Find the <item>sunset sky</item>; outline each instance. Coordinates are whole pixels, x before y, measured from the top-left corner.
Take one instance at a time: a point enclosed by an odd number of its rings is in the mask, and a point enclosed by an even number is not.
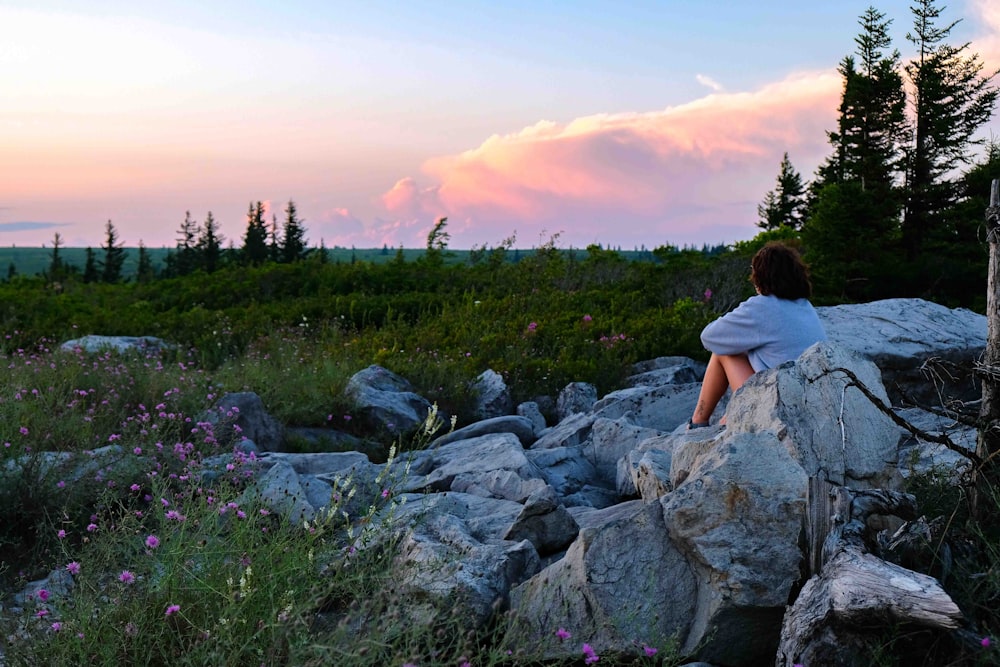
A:
[[[497,245],[514,235],[517,247],[530,248],[557,236],[557,247],[727,244],[756,234],[757,205],[774,185],[783,152],[807,180],[828,152],[825,131],[833,128],[841,85],[835,66],[854,49],[859,17],[871,3],[892,19],[891,36],[905,60],[911,55],[909,1],[834,0],[486,1],[188,0],[0,0],[0,245],[50,246],[56,232],[69,247],[100,246],[110,218],[126,246],[173,247],[186,210],[199,222],[211,210],[228,242],[242,245],[248,203],[262,199],[277,215],[292,198],[305,222],[309,245],[422,248],[437,217],[447,216],[452,249]],[[940,23],[961,19],[949,43],[970,42],[992,71],[1000,67],[1000,0],[950,0]],[[983,134],[1000,137],[1000,112]]]

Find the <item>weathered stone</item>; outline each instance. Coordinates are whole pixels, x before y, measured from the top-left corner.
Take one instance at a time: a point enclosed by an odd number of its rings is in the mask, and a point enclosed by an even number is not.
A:
[[[965,309],[952,309],[926,300],[900,298],[856,304],[816,308],[830,340],[852,350],[874,362],[881,372],[884,386],[896,404],[904,394],[927,405],[938,405],[938,393],[930,374],[922,368],[925,361],[932,360],[949,363],[948,373],[939,373],[936,378],[944,394],[965,400],[980,398],[981,391],[971,377],[972,364],[984,351],[986,339],[986,317]]]
[[[528,401],[518,405],[516,409],[516,414],[529,420],[532,424],[535,437],[547,427],[546,421],[538,403],[534,401]]]
[[[513,405],[509,389],[501,374],[489,369],[479,375],[471,385],[471,389],[476,398],[475,414],[481,419],[487,419],[510,415],[513,409]]]
[[[67,341],[60,345],[60,349],[65,352],[98,353],[110,351],[118,353],[136,352],[146,355],[157,355],[164,351],[177,347],[159,338],[151,336],[120,336],[88,335],[80,338]]]
[[[598,397],[597,390],[593,384],[582,382],[574,382],[569,384],[559,393],[556,403],[556,417],[561,421],[574,414],[590,412]]]
[[[536,439],[534,424],[526,417],[507,415],[479,421],[441,436],[432,441],[427,447],[430,449],[461,440],[465,440],[487,435],[503,433],[510,433],[515,434],[523,447],[529,447]]]
[[[692,570],[684,558],[674,547],[659,506],[634,501],[590,514],[590,527],[584,528],[562,558],[514,589],[511,594],[512,616],[517,622],[508,638],[509,643],[538,649],[544,657],[555,659],[577,658],[581,643],[589,643],[598,654],[633,656],[641,653],[643,643],[662,646],[675,635],[686,636],[696,605],[696,581]],[[569,628],[573,634],[573,642],[560,642],[553,638],[554,628]]]
[[[580,527],[559,500],[553,488],[547,485],[534,493],[527,499],[521,512],[503,538],[514,541],[529,540],[541,556],[552,554],[568,546],[576,537]]]
[[[694,409],[700,389],[700,384],[693,384],[631,387],[609,393],[593,406],[593,416],[616,420],[628,414],[636,425],[667,432],[688,421]],[[723,404],[718,410],[725,409]]]
[[[803,556],[799,545],[806,505],[807,474],[772,432],[731,434],[703,454],[684,482],[660,499],[667,531],[695,573],[698,588],[697,605],[681,649],[708,661],[731,665],[760,665],[772,660],[777,646],[783,614],[792,589],[801,576],[800,566]]]
[[[410,432],[425,421],[432,406],[429,401],[413,392],[411,384],[403,378],[380,366],[372,365],[351,377],[345,388],[345,397],[352,401],[360,418],[374,429],[392,432]]]
[[[590,436],[595,417],[591,414],[577,413],[571,415],[540,433],[538,439],[531,445],[531,449],[546,449],[556,447],[572,447],[582,445]]]

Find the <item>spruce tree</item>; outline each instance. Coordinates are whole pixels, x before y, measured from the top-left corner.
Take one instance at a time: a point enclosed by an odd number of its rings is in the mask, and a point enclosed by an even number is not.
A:
[[[907,137],[905,118],[905,95],[897,51],[892,49],[888,29],[891,22],[872,7],[858,19],[862,30],[855,39],[857,60],[850,54],[842,60],[838,70],[843,78],[843,88],[836,131],[827,133],[833,151],[821,167],[809,189],[809,207],[802,233],[818,293],[849,299],[863,300],[888,295],[898,283],[894,277],[899,274],[897,244],[901,203],[899,187],[902,165],[901,158]]]
[[[183,276],[191,273],[198,267],[196,243],[200,230],[198,223],[191,218],[190,211],[186,211],[185,218],[177,232],[176,251],[169,256],[168,270],[171,276]]]
[[[957,201],[957,168],[970,164],[970,148],[983,142],[974,135],[992,116],[998,92],[990,82],[995,73],[983,74],[983,64],[978,55],[968,53],[969,43],[954,47],[946,42],[958,20],[939,26],[942,9],[934,0],[917,0],[911,8],[914,19],[913,30],[906,37],[916,46],[917,56],[905,66],[912,88],[913,140],[907,166],[907,197],[902,229],[903,241],[909,260],[917,259],[932,236],[940,243],[948,244],[954,241],[954,230],[948,219],[948,211]]]
[[[104,258],[101,264],[101,281],[107,283],[118,283],[122,278],[122,268],[124,263],[126,252],[123,247],[118,241],[118,233],[110,219],[106,223],[106,238],[105,245],[100,246],[102,247]]]
[[[265,264],[269,255],[267,226],[264,220],[264,211],[262,202],[258,201],[255,205],[252,201],[249,207],[247,215],[247,228],[243,240],[241,255],[243,264],[254,266]]]
[[[199,261],[199,267],[208,273],[212,273],[218,269],[221,263],[222,255],[222,243],[225,239],[219,232],[219,226],[210,210],[200,231],[196,245]]]
[[[759,218],[758,227],[765,230],[770,230],[786,227],[793,229],[800,229],[806,205],[805,198],[805,190],[801,176],[793,167],[786,151],[780,165],[776,188],[766,194],[764,202],[758,206],[758,214]]]
[[[281,261],[290,263],[302,260],[306,254],[306,244],[304,222],[298,216],[294,201],[290,199],[285,209],[285,219],[283,224],[281,252]]]

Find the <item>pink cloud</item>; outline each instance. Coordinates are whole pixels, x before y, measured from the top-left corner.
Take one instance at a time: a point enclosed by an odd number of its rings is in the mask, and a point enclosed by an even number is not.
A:
[[[980,55],[985,65],[985,71],[992,72],[1000,70],[1000,5],[993,0],[972,0],[970,7],[970,13],[980,22],[978,34],[973,40],[970,46],[971,51]]]
[[[532,236],[546,228],[552,233],[563,232],[562,240],[571,246],[596,242],[657,244],[682,237],[703,238],[710,227],[730,241],[751,236],[756,224],[756,205],[773,185],[782,153],[787,151],[806,179],[827,151],[825,131],[833,125],[842,82],[834,72],[796,75],[752,93],[717,93],[688,104],[648,113],[603,114],[579,118],[564,124],[542,121],[513,134],[492,136],[477,147],[457,155],[434,158],[424,163],[423,172],[435,184],[421,187],[412,177],[399,180],[381,199],[389,215],[408,220],[421,219],[425,230],[441,215],[449,216],[453,246],[464,247],[479,243],[494,243],[520,228]]]

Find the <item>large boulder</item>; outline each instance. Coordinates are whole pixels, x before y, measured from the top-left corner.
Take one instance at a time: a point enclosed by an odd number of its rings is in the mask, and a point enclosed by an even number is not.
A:
[[[589,643],[596,652],[636,657],[642,654],[642,645],[664,646],[675,636],[687,636],[697,603],[698,587],[692,567],[673,543],[660,506],[633,501],[590,513],[586,525],[561,559],[511,591],[511,614],[516,622],[507,639],[509,644],[536,648],[544,657],[568,659],[578,657],[581,643]],[[554,641],[554,631],[561,627],[570,631],[575,639],[572,643]]]
[[[808,476],[819,476],[832,483],[863,488],[892,488],[898,484],[896,477],[897,447],[902,431],[855,384],[855,378],[886,406],[888,401],[878,368],[849,349],[835,343],[820,343],[809,348],[798,360],[755,375],[733,397],[726,412],[729,434],[767,432],[774,433]],[[675,472],[681,455],[675,450],[673,462]]]
[[[934,381],[940,382],[945,394],[968,400],[980,397],[980,390],[971,376],[972,364],[984,351],[987,331],[986,317],[965,309],[953,309],[921,299],[889,299],[867,303],[816,308],[830,340],[854,351],[875,363],[881,371],[885,387],[894,403],[898,403],[903,395],[928,405],[937,405],[939,401]],[[947,372],[937,372],[933,363],[947,363]]]
[[[88,335],[77,339],[68,340],[60,345],[60,349],[65,352],[92,353],[110,352],[123,353],[136,352],[146,355],[157,355],[166,350],[172,350],[175,346],[159,338],[151,336],[124,336]]]
[[[345,397],[352,401],[359,416],[369,426],[378,430],[406,433],[412,431],[425,421],[432,406],[429,401],[415,393],[411,384],[404,378],[378,365],[372,365],[352,376],[345,388]]]

